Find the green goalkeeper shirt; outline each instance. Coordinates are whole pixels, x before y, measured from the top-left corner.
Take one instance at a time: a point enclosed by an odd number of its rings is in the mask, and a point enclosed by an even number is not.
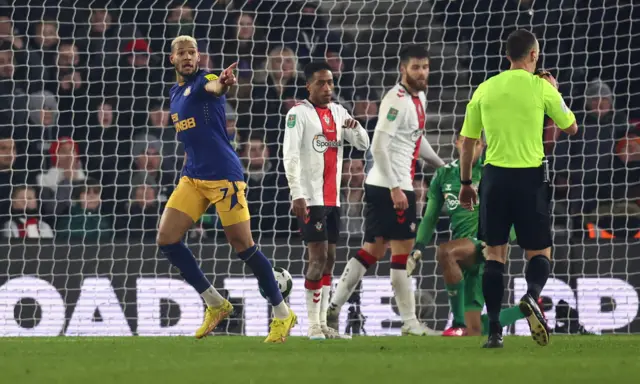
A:
[[[469,238],[473,238],[477,237],[479,215],[477,206],[471,211],[462,208],[458,199],[461,186],[460,181],[460,169],[458,159],[437,170],[430,185],[427,196],[428,199],[426,211],[418,230],[416,241],[418,244],[425,245],[431,241],[443,204],[449,217],[453,239]],[[483,167],[481,158],[474,166],[472,170],[472,179],[474,187],[477,187],[481,179]],[[512,228],[511,235],[512,241],[515,236]]]

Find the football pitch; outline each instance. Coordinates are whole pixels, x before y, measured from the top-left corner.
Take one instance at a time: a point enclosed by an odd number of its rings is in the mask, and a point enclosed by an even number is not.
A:
[[[189,338],[14,338],[0,339],[0,383],[90,383],[94,384],[111,383],[125,384],[162,383],[190,384],[211,383],[283,384],[288,383],[310,384],[321,383],[465,383],[534,383],[539,384],[562,383],[637,383],[640,370],[640,337],[624,336],[575,336],[571,337],[553,337],[550,346],[540,348],[528,337],[506,337],[504,350],[485,350],[480,347],[485,338],[401,337],[363,337],[352,340],[335,340],[316,342],[294,337],[282,345],[265,345],[261,338],[239,337],[211,337],[199,341]]]

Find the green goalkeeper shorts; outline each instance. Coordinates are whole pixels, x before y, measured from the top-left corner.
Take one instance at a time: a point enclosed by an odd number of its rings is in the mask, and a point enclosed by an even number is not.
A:
[[[484,265],[485,259],[483,253],[484,246],[482,242],[475,238],[468,238],[473,242],[476,247],[476,257],[475,264],[469,268],[463,268],[463,274],[465,282],[465,311],[482,311],[484,304],[484,298],[482,288],[482,278],[484,270]]]

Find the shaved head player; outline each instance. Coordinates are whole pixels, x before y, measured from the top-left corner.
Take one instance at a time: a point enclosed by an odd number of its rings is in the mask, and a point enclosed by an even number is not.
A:
[[[203,324],[196,332],[196,338],[201,338],[211,333],[222,320],[229,316],[233,309],[231,303],[220,295],[205,277],[191,252],[182,241],[186,232],[211,205],[215,205],[229,243],[237,253],[238,257],[250,267],[274,309],[274,316],[266,342],[283,343],[296,322],[296,316],[286,305],[276,282],[270,262],[258,248],[252,239],[242,166],[227,136],[225,115],[226,91],[237,82],[234,73],[235,63],[223,71],[220,76],[201,70],[198,65],[200,57],[195,39],[188,36],[179,36],[172,41],[170,61],[175,67],[177,82],[170,90],[170,115],[179,139],[185,146],[185,161],[180,181],[168,201],[159,226],[157,242],[162,253],[180,272],[184,279],[199,292],[207,305]]]
[[[552,240],[549,187],[543,148],[543,122],[545,114],[552,118],[558,127],[571,135],[577,133],[576,119],[558,91],[550,82],[534,74],[539,56],[539,43],[533,34],[525,30],[517,30],[508,37],[506,54],[511,64],[510,69],[483,82],[474,93],[467,107],[461,135],[463,139],[460,157],[460,203],[465,209],[474,210],[479,197],[473,186],[472,174],[474,150],[484,128],[487,147],[480,189],[478,237],[486,243],[486,261],[482,285],[489,321],[489,336],[484,348],[501,348],[503,343],[500,313],[504,290],[503,276],[510,230],[514,226],[518,243],[525,251],[528,262],[525,275],[528,286],[527,293],[520,299],[519,306],[528,321],[533,339],[542,346],[549,343],[549,329],[537,302],[549,276]]]

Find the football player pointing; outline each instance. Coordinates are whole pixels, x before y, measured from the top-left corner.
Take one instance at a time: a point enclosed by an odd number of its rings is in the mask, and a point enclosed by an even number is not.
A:
[[[225,119],[225,92],[237,82],[233,72],[235,64],[224,70],[219,77],[198,68],[199,54],[196,41],[191,36],[180,36],[172,41],[170,59],[176,70],[177,82],[170,90],[170,113],[179,139],[185,146],[185,163],[179,183],[169,199],[160,221],[157,242],[161,252],[171,264],[180,270],[181,275],[201,296],[207,304],[203,324],[196,332],[196,338],[202,338],[212,332],[219,323],[231,314],[233,307],[211,284],[204,275],[192,253],[182,240],[186,232],[202,215],[210,205],[215,205],[229,243],[237,253],[238,257],[250,267],[274,310],[274,316],[266,342],[283,343],[296,322],[296,316],[286,305],[276,282],[271,264],[252,239],[250,224],[250,216],[245,196],[246,185],[241,164],[227,137]]]
[[[369,138],[365,129],[341,105],[331,102],[334,88],[333,75],[327,63],[311,63],[304,68],[309,98],[293,107],[288,113],[286,120],[283,155],[286,175],[290,190],[293,212],[298,218],[303,238],[308,247],[309,263],[306,273],[305,286],[308,317],[308,335],[311,340],[318,340],[340,337],[336,330],[327,326],[326,318],[331,287],[331,280],[335,259],[336,245],[340,230],[340,203],[339,198],[342,175],[343,145],[345,140],[362,152],[369,148]]]

